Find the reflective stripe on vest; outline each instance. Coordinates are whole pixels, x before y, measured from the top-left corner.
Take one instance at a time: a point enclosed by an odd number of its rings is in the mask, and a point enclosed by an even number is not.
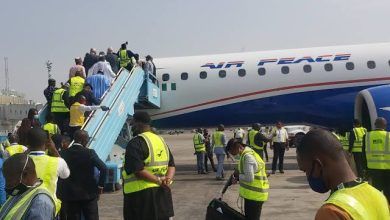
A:
[[[70,83],[69,94],[70,97],[74,97],[75,95],[83,90],[84,82],[85,84],[85,79],[79,76],[75,76],[70,79]]]
[[[39,178],[43,181],[43,185],[49,192],[53,198],[55,202],[56,208],[56,212],[57,214],[60,210],[61,206],[61,202],[56,196],[57,182],[58,178],[58,174],[59,158],[57,157],[53,157],[46,155],[34,155],[30,154],[30,156],[33,160],[35,165],[37,176]]]
[[[169,151],[168,147],[163,139],[159,136],[150,132],[145,132],[139,135],[139,136],[143,138],[147,145],[149,150],[149,154],[147,158],[146,158],[144,162],[145,165],[144,169],[153,174],[157,176],[165,176],[167,172],[168,168],[169,156]],[[124,186],[123,187],[124,193],[127,194],[140,191],[146,189],[154,187],[160,187],[156,183],[137,178],[134,173],[128,175],[125,170],[122,173]]]
[[[258,171],[254,175],[254,180],[251,182],[246,182],[243,180],[238,181],[240,182],[239,192],[240,196],[246,199],[257,201],[268,201],[268,195],[269,183],[266,174],[264,161],[261,158],[252,148],[246,147],[242,153],[240,157],[240,161],[238,165],[238,170],[240,174],[243,174],[243,169],[245,161],[245,155],[250,154],[255,157],[258,167]]]
[[[215,131],[212,136],[214,145],[214,147],[224,147],[222,141],[222,137],[224,133],[221,131]]]
[[[12,145],[8,147],[5,150],[8,152],[9,156],[13,156],[15,154],[19,153],[23,153],[25,151],[25,147],[22,145]]]
[[[362,127],[355,127],[357,128],[353,128],[353,130],[355,138],[352,150],[352,152],[362,152],[363,138],[363,137],[366,133],[366,129]]]
[[[56,134],[60,133],[58,131],[58,126],[55,124],[51,123],[47,123],[43,126],[43,130],[47,131],[50,135],[51,136],[55,134]]]
[[[341,208],[347,212],[354,220],[377,219],[389,219],[389,210],[387,205],[387,201],[383,194],[365,182],[354,187],[340,189],[331,194],[328,200],[325,201],[325,204],[333,204]]]
[[[70,111],[70,120],[69,125],[74,127],[79,126],[83,126],[84,122],[85,122],[85,118],[84,113],[83,111],[79,110],[79,108],[81,104],[78,102],[76,102],[71,106]]]
[[[260,132],[253,129],[251,129],[248,133],[249,144],[252,148],[260,150],[263,150],[264,149],[263,146],[256,145],[255,142],[255,138],[256,134],[257,134]]]
[[[119,51],[120,67],[126,67],[131,61],[130,57],[128,56],[127,51],[126,49],[122,49]]]
[[[206,150],[206,148],[204,142],[203,142],[201,134],[197,133],[196,133],[193,138],[194,148],[195,148],[195,152],[205,152]]]
[[[367,166],[369,169],[373,169],[390,170],[390,159],[389,132],[377,130],[375,131],[371,131],[366,134],[365,142],[365,149],[367,162]]]
[[[69,110],[66,106],[64,101],[63,98],[62,98],[65,91],[65,90],[61,88],[56,90],[55,90],[52,96],[51,108],[51,112],[69,112]]]
[[[41,194],[46,194],[52,200],[54,205],[54,201],[52,197],[48,191],[44,187],[42,183],[40,186],[36,187],[25,192],[16,199],[12,196],[10,196],[1,208],[0,213],[0,219],[5,220],[18,220],[23,219],[27,216],[24,216],[28,213],[26,212],[31,205],[32,200],[38,195]],[[54,219],[55,215],[54,211],[53,214],[52,219]]]

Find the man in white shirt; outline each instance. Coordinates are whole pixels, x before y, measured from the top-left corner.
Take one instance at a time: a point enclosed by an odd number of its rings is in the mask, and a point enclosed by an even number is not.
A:
[[[111,82],[115,79],[116,75],[113,71],[109,62],[107,62],[104,55],[100,55],[102,56],[99,56],[99,62],[96,63],[89,69],[88,74],[90,76],[96,74],[100,72],[101,73],[109,78]]]
[[[283,126],[282,122],[278,121],[280,122],[277,122],[276,127],[272,130],[271,134],[273,138],[272,141],[273,141],[273,145],[271,145],[271,149],[273,149],[274,155],[273,153],[272,170],[272,174],[275,174],[276,168],[277,163],[279,158],[279,166],[278,166],[280,173],[284,173],[283,165],[284,159],[285,150],[287,149],[288,151],[288,135],[287,131]]]

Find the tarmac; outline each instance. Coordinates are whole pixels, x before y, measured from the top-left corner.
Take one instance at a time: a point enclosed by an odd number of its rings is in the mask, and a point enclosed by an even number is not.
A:
[[[215,178],[215,173],[211,172],[205,175],[197,175],[196,162],[192,140],[192,133],[186,132],[187,133],[176,135],[162,135],[168,144],[175,159],[176,169],[176,173],[172,187],[173,198],[175,215],[173,219],[182,220],[192,220],[205,219],[206,212],[208,204],[214,198],[218,196],[226,181],[217,181]],[[299,170],[297,165],[296,158],[295,149],[293,148],[286,152],[284,165],[285,173],[283,174],[277,173],[269,177],[270,186],[269,195],[269,200],[263,204],[261,219],[269,220],[273,219],[304,220],[314,219],[316,211],[321,205],[323,201],[327,198],[328,194],[319,194],[312,191],[308,185],[305,173]],[[120,190],[112,193],[106,193],[101,196],[99,203],[99,211],[100,219],[109,220],[123,219],[122,211],[123,207],[123,192]],[[238,196],[238,185],[232,185],[228,190],[223,197],[223,200],[236,210],[240,210],[241,202]],[[227,177],[233,172],[233,168],[237,165],[230,160],[226,160],[225,171]],[[269,162],[267,162],[267,171],[269,171],[272,160],[272,151],[268,148],[269,156]],[[228,137],[232,137],[231,132],[226,132]]]

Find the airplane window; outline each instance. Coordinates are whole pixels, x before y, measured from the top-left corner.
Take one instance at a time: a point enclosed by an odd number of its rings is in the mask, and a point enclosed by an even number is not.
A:
[[[352,62],[347,62],[346,65],[346,69],[349,70],[353,70],[354,68],[354,63]]]
[[[260,68],[258,68],[258,74],[261,76],[266,74],[266,69],[262,67]]]
[[[183,72],[182,74],[181,72],[181,79],[183,80],[187,80],[188,78],[188,73],[187,72]]]
[[[281,72],[284,74],[288,74],[289,72],[289,67],[288,66],[284,66],[281,68]]]
[[[328,70],[328,72],[333,70],[333,65],[330,63],[328,63],[324,65],[324,68],[327,72]]]
[[[169,79],[169,75],[170,74],[166,73],[162,75],[162,80],[164,81],[168,81]]]
[[[221,78],[225,78],[226,76],[226,71],[224,70],[220,70],[219,73],[219,77]]]
[[[240,77],[244,77],[246,74],[246,70],[244,69],[240,69],[238,70],[238,74]]]
[[[166,83],[162,83],[162,91],[167,91],[167,87]]]
[[[176,83],[171,83],[171,88],[172,92],[174,90],[176,90]]]
[[[303,67],[303,71],[306,73],[310,73],[312,70],[312,69],[311,65],[304,65]]]
[[[200,76],[201,79],[206,79],[207,77],[207,72],[205,71],[201,71],[199,76]]]
[[[367,67],[370,69],[372,69],[376,68],[376,64],[375,61],[368,61],[367,63]]]

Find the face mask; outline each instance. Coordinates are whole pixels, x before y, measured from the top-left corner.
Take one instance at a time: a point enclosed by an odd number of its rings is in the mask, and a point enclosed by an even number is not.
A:
[[[326,186],[325,182],[323,181],[321,177],[314,177],[312,175],[314,170],[314,166],[315,162],[313,160],[312,168],[310,174],[307,178],[307,179],[312,190],[319,193],[325,193],[329,191],[329,190]],[[322,170],[321,172],[321,176],[322,176]]]
[[[23,173],[27,165],[29,158],[28,154],[26,160],[26,161],[21,173],[19,184],[14,187],[10,188],[5,188],[5,192],[6,191],[8,195],[15,196],[21,194],[25,192],[33,186],[28,186],[23,183],[22,182]]]
[[[39,119],[39,116],[38,115],[34,115],[34,119]]]

